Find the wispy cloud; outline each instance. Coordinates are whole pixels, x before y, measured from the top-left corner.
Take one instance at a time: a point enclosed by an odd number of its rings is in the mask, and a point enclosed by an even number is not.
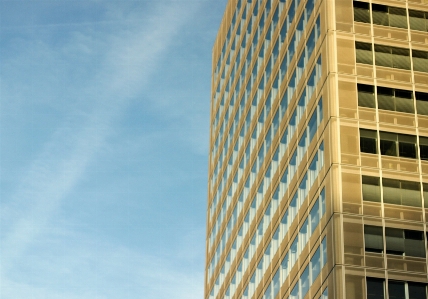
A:
[[[38,260],[32,267],[28,267],[32,273],[19,273],[23,281],[29,276],[32,277],[24,283],[9,277],[2,277],[2,298],[32,298],[37,299],[62,298],[66,299],[77,298],[85,299],[100,298],[120,298],[193,299],[200,298],[203,290],[202,273],[195,271],[180,271],[170,260],[162,259],[156,256],[143,254],[125,247],[88,239],[84,236],[74,236],[66,235],[68,240],[62,239],[56,236],[54,240],[46,239],[50,246],[49,253],[44,260]],[[58,238],[63,244],[58,245]],[[69,247],[64,248],[64,244]]]
[[[44,92],[55,95],[36,104],[42,107],[60,109],[63,117],[46,142],[42,144],[34,159],[20,178],[17,186],[1,202],[1,272],[0,298],[122,298],[127,284],[142,284],[140,298],[195,298],[202,293],[202,281],[197,281],[198,287],[194,286],[196,277],[192,274],[187,276],[177,270],[165,260],[148,257],[141,253],[100,240],[88,240],[84,234],[74,238],[68,253],[64,253],[67,261],[54,256],[39,267],[45,270],[50,267],[72,267],[72,272],[87,271],[81,278],[96,282],[112,283],[110,294],[100,291],[101,287],[83,288],[68,285],[67,289],[50,288],[46,282],[38,287],[17,278],[16,270],[22,262],[31,262],[30,247],[35,245],[39,237],[45,236],[53,217],[61,207],[62,202],[85,175],[88,166],[106,144],[106,140],[114,130],[114,125],[129,105],[149,83],[158,63],[166,53],[172,40],[183,25],[197,9],[196,1],[183,6],[181,2],[168,2],[167,6],[160,3],[150,14],[144,14],[145,21],[125,25],[113,33],[101,32],[98,37],[95,29],[87,31],[75,27],[69,35],[70,40],[58,47],[39,41],[18,41],[23,46],[34,43],[30,50],[20,54],[27,55],[29,60],[41,57],[45,59],[43,71],[47,74],[61,67],[80,76],[82,71],[70,64],[70,57],[74,57],[72,61],[84,62],[87,56],[98,61],[87,61],[96,68],[88,71],[84,82],[79,78],[77,87],[56,86],[55,75],[44,79],[53,81],[39,88],[33,85],[29,91],[22,90],[18,106],[7,98],[19,90],[8,85],[5,72],[1,72],[2,96],[2,115],[9,119],[8,108],[15,117],[20,114],[19,109],[34,101],[27,98],[33,93],[39,95]],[[67,109],[61,109],[56,102],[61,89],[72,90],[73,104],[67,104]],[[129,281],[114,290],[115,271],[126,274]],[[156,292],[169,284],[177,288],[163,297],[157,296]],[[70,73],[59,74],[66,81]],[[26,66],[30,70],[37,73],[30,64]],[[112,13],[118,7],[109,7]],[[151,285],[143,285],[150,279]]]

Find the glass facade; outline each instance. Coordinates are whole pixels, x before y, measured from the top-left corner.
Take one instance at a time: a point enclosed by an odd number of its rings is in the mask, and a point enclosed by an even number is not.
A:
[[[266,299],[343,298],[427,298],[428,149],[428,3],[386,0],[377,2],[344,0],[229,0],[213,49],[210,144],[206,248],[205,299],[260,298]]]

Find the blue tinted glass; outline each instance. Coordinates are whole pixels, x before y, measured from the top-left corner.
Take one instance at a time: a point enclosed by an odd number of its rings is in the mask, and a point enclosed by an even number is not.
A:
[[[318,276],[320,272],[321,268],[321,264],[320,249],[318,248],[311,259],[310,263],[311,267],[311,271],[312,281],[313,283]]]
[[[317,127],[317,111],[315,110],[308,124],[309,134],[309,141],[310,143],[316,133]]]
[[[290,295],[289,299],[299,299],[299,283],[297,282],[290,294]]]
[[[316,40],[315,39],[315,29],[313,29],[308,39],[306,44],[308,56],[308,59],[311,56],[314,49]]]
[[[310,284],[309,277],[309,267],[306,267],[306,268],[303,272],[300,279],[301,289],[301,298],[304,298],[307,293],[309,289]]]
[[[319,201],[316,201],[310,212],[310,218],[311,234],[312,234],[317,226],[318,226],[320,218],[320,214]]]

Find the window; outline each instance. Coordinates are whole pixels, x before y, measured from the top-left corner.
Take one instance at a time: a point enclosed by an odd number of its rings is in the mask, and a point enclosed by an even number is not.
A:
[[[428,115],[428,93],[419,92],[415,92],[416,103],[417,111],[418,114],[427,115]]]
[[[379,66],[391,67],[394,68],[410,70],[410,51],[407,49],[393,47],[381,45],[375,45],[374,50],[375,48],[375,60],[376,58],[375,64]]]
[[[378,109],[409,113],[414,113],[413,96],[413,92],[410,90],[406,90],[377,86],[376,89]],[[376,103],[374,89],[375,87],[371,85],[361,84],[357,84],[358,96],[358,106],[363,107],[376,108]],[[417,93],[417,101],[418,113],[428,115],[428,93]]]
[[[426,284],[422,283],[401,281],[393,280],[388,280],[388,299],[427,299],[426,288]],[[368,277],[366,278],[367,290],[367,299],[384,299],[386,294],[385,283],[385,279]]]
[[[359,42],[355,42],[356,52],[356,62],[358,63],[369,64],[373,64],[372,44],[368,43]]]
[[[424,207],[427,208],[428,208],[428,183],[422,183],[423,185],[423,191],[424,203]]]
[[[366,225],[364,227],[364,232],[365,250],[366,252],[383,253],[383,236],[382,227],[378,226],[374,226]]]
[[[424,235],[422,231],[407,230],[403,229],[391,228],[385,228],[386,252],[388,254],[409,256],[425,258],[425,244],[423,235]]]
[[[402,28],[407,28],[407,18],[406,9],[402,8],[392,7],[387,6],[378,4],[372,4],[372,9],[373,23],[379,25],[395,27]]]
[[[358,105],[362,107],[374,108],[376,107],[374,90],[374,86],[363,84],[357,84],[358,96]]]
[[[378,108],[381,109],[395,111],[403,112],[412,113],[414,112],[413,105],[413,95],[412,91],[406,90],[396,89],[378,86],[377,89]]]
[[[380,183],[380,177],[362,176],[362,188],[363,200],[366,201],[381,202]]]
[[[384,178],[382,179],[383,191],[383,202],[386,203],[393,204],[410,206],[421,207],[420,184],[419,182],[406,181]]]
[[[384,299],[385,288],[384,287],[384,279],[374,278],[367,277],[366,284],[367,282],[367,299]]]
[[[368,23],[370,23],[370,16],[369,3],[357,1],[353,1],[354,15],[354,21]]]
[[[405,284],[403,281],[399,281],[389,280],[388,283],[388,287],[389,299],[406,299],[405,296]]]
[[[377,152],[377,132],[372,130],[370,130],[360,129],[360,151],[366,153],[376,154]]]
[[[416,158],[416,137],[414,136],[408,135],[398,134],[398,152],[400,157],[412,158]]]
[[[408,158],[416,158],[416,138],[415,136],[385,132],[379,132],[380,146],[381,155],[396,156]]]
[[[408,282],[407,285],[408,287],[409,299],[426,299],[427,297],[426,289],[426,285],[422,283],[410,282]]]
[[[427,26],[427,22],[426,13],[421,11],[409,10],[409,17],[410,29],[415,30],[423,31],[427,31],[428,27]]]
[[[423,160],[428,160],[428,138],[426,137],[419,137],[419,141],[420,155],[420,159]]]
[[[413,68],[414,71],[427,72],[428,72],[428,52],[416,50],[412,50]]]

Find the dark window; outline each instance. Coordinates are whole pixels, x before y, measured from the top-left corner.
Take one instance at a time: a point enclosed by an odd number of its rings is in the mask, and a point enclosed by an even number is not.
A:
[[[374,86],[362,84],[357,84],[358,96],[358,105],[362,107],[376,108],[374,89]]]
[[[399,154],[400,157],[412,158],[416,159],[416,137],[410,135],[398,134]]]
[[[382,253],[383,253],[383,236],[382,227],[378,226],[374,226],[366,225],[365,224],[364,229],[365,251],[369,252]]]
[[[416,158],[416,138],[415,136],[385,132],[379,132],[380,146],[381,155],[396,156],[408,158]]]
[[[356,62],[359,63],[369,64],[373,64],[372,44],[368,43],[359,42],[355,42],[356,50]]]
[[[375,24],[386,26],[389,26],[388,13],[388,6],[377,4],[372,4],[372,8],[373,22]]]
[[[356,1],[353,1],[354,13],[354,21],[368,23],[370,23],[370,18],[369,3]]]
[[[389,16],[389,25],[392,27],[404,28],[407,29],[407,16],[406,9],[404,8],[390,7],[388,8]]]
[[[426,284],[413,282],[408,282],[408,287],[409,299],[425,299],[427,298],[426,289]]]
[[[378,107],[379,109],[410,113],[414,113],[413,104],[413,92],[409,90],[405,90],[389,88],[387,87],[377,86],[376,90],[377,94]],[[361,84],[357,84],[358,96],[358,106],[364,107],[375,108],[376,106],[374,94],[374,86],[370,85]]]
[[[380,177],[362,176],[362,188],[363,200],[366,201],[381,202],[380,183]]]
[[[416,50],[412,50],[413,67],[414,71],[427,72],[428,72],[428,52]]]
[[[385,228],[386,250],[387,254],[401,255],[417,257],[425,257],[425,244],[423,235],[424,235],[422,231],[406,230],[394,228]]]
[[[415,92],[416,103],[417,111],[418,114],[427,115],[428,115],[428,93],[419,92]]]
[[[392,52],[391,47],[387,46],[380,45],[376,45],[374,46],[375,54],[375,64],[379,66],[392,67],[393,67]]]
[[[381,132],[380,133],[380,147],[381,155],[396,156],[397,156],[397,135],[393,133]]]
[[[380,45],[375,45],[375,60],[376,58],[375,64],[379,66],[391,67],[395,68],[404,69],[410,70],[410,51],[407,49],[393,47]]]
[[[406,181],[384,178],[382,179],[383,191],[383,202],[385,203],[401,205],[421,207],[420,184],[419,182]]]
[[[414,113],[413,102],[413,92],[408,90],[395,89],[395,111],[411,113]]]
[[[404,233],[402,229],[389,228],[385,228],[386,248],[386,253],[388,254],[399,255],[403,255],[405,250],[404,239]]]
[[[409,17],[410,29],[415,30],[423,31],[427,31],[427,22],[426,15],[425,13],[421,11],[409,10]]]
[[[406,299],[405,292],[405,282],[401,281],[388,280],[388,289],[389,299]]]
[[[428,183],[424,183],[422,184],[423,186],[423,191],[424,203],[424,207],[427,208],[428,208]]]
[[[394,89],[385,87],[377,86],[377,92],[378,108],[381,109],[386,110],[390,110],[394,111],[395,110],[394,97]]]
[[[384,279],[374,278],[367,277],[366,284],[367,282],[367,299],[383,299],[385,298],[384,293]]]
[[[405,242],[405,255],[408,256],[421,257],[425,258],[425,248],[424,235],[422,231],[406,230],[404,230]]]
[[[372,130],[370,130],[360,129],[360,151],[365,153],[369,153],[376,154],[377,152],[377,132]]]
[[[393,280],[388,280],[388,299],[427,299],[426,284],[422,283],[401,281]],[[385,279],[366,277],[367,289],[367,299],[385,299]]]
[[[419,137],[419,141],[420,157],[421,160],[428,160],[428,138],[426,137]]]
[[[393,7],[389,7],[384,5],[376,4],[372,4],[373,23],[379,25],[396,27],[401,28],[407,28],[407,18],[406,9],[402,8]]]

